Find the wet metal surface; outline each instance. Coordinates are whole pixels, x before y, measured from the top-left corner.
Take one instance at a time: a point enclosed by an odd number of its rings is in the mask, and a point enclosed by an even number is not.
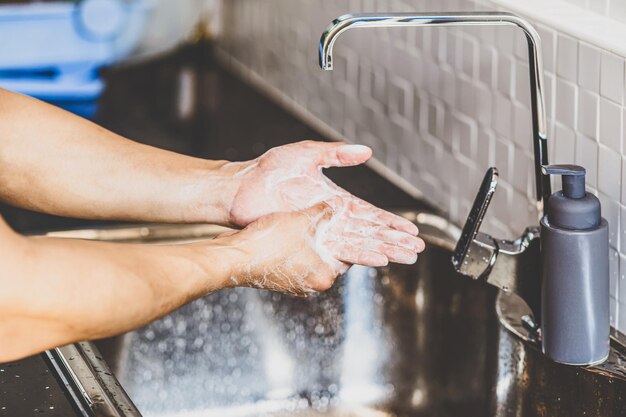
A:
[[[0,416],[7,417],[30,416],[64,417],[80,415],[74,406],[63,384],[49,367],[43,354],[33,356],[26,360],[5,364],[0,364]]]
[[[496,320],[493,308],[495,291],[458,275],[452,270],[449,251],[431,245],[415,266],[396,266],[380,269],[354,267],[328,292],[305,299],[249,289],[228,290],[209,295],[186,306],[158,321],[125,336],[123,357],[114,365],[118,377],[144,416],[246,416],[269,415],[413,416],[417,415],[482,416],[488,414],[492,370],[496,356],[487,355],[495,342],[495,326],[486,326]]]

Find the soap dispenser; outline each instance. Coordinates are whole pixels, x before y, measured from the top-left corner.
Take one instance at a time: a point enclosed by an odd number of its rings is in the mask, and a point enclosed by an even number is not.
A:
[[[562,175],[562,190],[552,194],[548,200],[546,213],[541,222],[542,286],[541,309],[542,347],[544,354],[556,362],[574,365],[588,365],[601,363],[608,357],[610,324],[609,313],[609,242],[608,223],[601,215],[601,206],[597,197],[585,191],[585,168],[574,165],[550,165],[542,167],[544,175]]]

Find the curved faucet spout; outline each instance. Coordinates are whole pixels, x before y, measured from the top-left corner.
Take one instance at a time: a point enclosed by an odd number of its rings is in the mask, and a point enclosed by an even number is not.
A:
[[[344,15],[335,19],[322,35],[319,48],[319,60],[322,70],[333,70],[333,47],[338,36],[349,29],[358,28],[392,27],[399,26],[480,26],[488,25],[497,26],[506,25],[518,27],[523,30],[527,40],[529,55],[529,68],[531,99],[533,143],[535,162],[535,174],[537,209],[540,219],[543,214],[543,205],[551,193],[550,179],[542,174],[541,167],[548,164],[547,143],[547,125],[543,87],[543,68],[540,38],[535,29],[525,20],[513,14],[498,12],[454,12],[445,14],[435,13],[373,13],[351,14]]]

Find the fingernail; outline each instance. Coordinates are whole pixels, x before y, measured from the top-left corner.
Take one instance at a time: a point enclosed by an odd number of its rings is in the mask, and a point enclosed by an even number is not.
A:
[[[338,150],[345,154],[358,155],[371,152],[371,148],[368,147],[364,145],[360,145],[356,144],[358,145],[346,145],[340,146]]]

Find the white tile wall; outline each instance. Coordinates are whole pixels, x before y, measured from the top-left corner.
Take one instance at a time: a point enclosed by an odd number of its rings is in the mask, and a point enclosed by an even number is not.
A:
[[[623,0],[565,0],[574,5],[588,9],[594,12],[614,19],[622,22],[626,22],[626,2]]]
[[[494,164],[500,169],[501,181],[488,216],[487,231],[502,237],[514,237],[527,225],[535,223],[528,74],[528,62],[523,35],[511,28],[452,28],[357,30],[347,32],[335,45],[335,72],[322,72],[317,65],[317,42],[322,31],[334,17],[348,12],[371,11],[422,11],[469,10],[480,8],[471,0],[255,0],[227,0],[223,7],[222,33],[219,40],[222,50],[305,110],[350,140],[371,145],[378,159],[410,181],[455,221],[463,222],[485,169]],[[611,228],[611,313],[613,325],[626,333],[626,234],[620,225],[626,226],[626,150],[624,93],[625,69],[624,58],[540,24],[535,24],[543,42],[547,112],[549,119],[549,149],[552,162],[581,164],[588,169],[588,187],[598,195]],[[576,0],[582,6],[605,13],[619,9],[624,0]]]

